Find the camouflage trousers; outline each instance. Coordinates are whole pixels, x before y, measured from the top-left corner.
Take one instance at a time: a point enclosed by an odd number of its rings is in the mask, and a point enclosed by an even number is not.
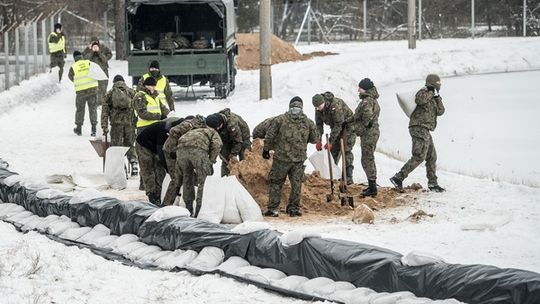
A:
[[[377,172],[374,154],[376,147],[380,134],[379,128],[371,128],[366,130],[360,137],[361,143],[361,163],[364,171],[369,182],[370,181],[375,181],[377,178]]]
[[[410,127],[409,132],[412,138],[412,156],[395,176],[401,180],[404,180],[412,171],[424,161],[426,162],[426,167],[428,182],[429,185],[437,185],[436,167],[437,153],[429,130],[422,127]]]
[[[332,143],[331,153],[335,163],[339,166],[340,154],[341,150],[339,138],[343,138],[344,142],[345,156],[345,166],[347,169],[347,180],[350,180],[352,182],[354,156],[352,151],[354,146],[356,142],[356,133],[351,125],[344,129],[341,135],[336,142]]]
[[[58,52],[50,54],[50,67],[51,69],[57,66],[59,67],[58,78],[59,76],[59,82],[62,78],[64,65],[65,65],[64,53],[61,51]]]
[[[176,159],[174,159],[169,155],[165,154],[165,156],[168,172],[170,176],[171,180],[168,186],[165,196],[163,200],[163,205],[167,206],[169,205],[173,205],[176,199],[180,192],[180,188],[183,182],[182,178],[179,174],[179,170],[176,164]]]
[[[232,156],[231,151],[229,146],[223,145],[222,149],[220,153],[227,161]],[[228,164],[222,161],[221,170],[221,175],[222,177],[227,176],[229,175],[230,171],[228,167]],[[238,155],[240,161],[244,159],[244,153],[246,149],[244,145],[244,143]]]
[[[135,127],[131,125],[121,124],[111,124],[110,136],[111,140],[111,146],[119,146],[130,147],[127,153],[127,157],[130,163],[133,162],[137,162],[137,159],[134,147],[135,137]]]
[[[160,161],[158,156],[148,149],[136,143],[135,147],[139,162],[141,180],[144,186],[145,191],[147,196],[151,195],[161,195],[162,186],[166,173],[165,169]]]
[[[76,104],[75,125],[83,125],[84,121],[84,116],[85,112],[86,104],[88,104],[89,116],[92,127],[93,126],[97,125],[97,102],[95,94],[86,94],[76,93]]]
[[[104,103],[104,99],[107,91],[108,81],[109,80],[99,80],[98,83],[98,92],[97,97],[98,105],[103,105]]]
[[[186,204],[187,209],[196,217],[202,205],[202,197],[204,189],[204,184],[207,176],[213,174],[213,165],[209,158],[208,152],[201,149],[193,148],[188,148],[177,154],[176,164],[178,181],[181,182],[183,193],[183,199]],[[197,203],[197,207],[195,213],[193,213],[193,202],[195,199]],[[196,197],[194,186],[197,185],[197,190]]]
[[[269,173],[269,201],[267,206],[269,210],[276,210],[279,208],[283,184],[288,176],[291,186],[291,192],[288,201],[287,210],[292,209],[299,209],[300,207],[301,190],[305,175],[304,174],[305,169],[304,162],[289,162],[273,159],[272,167]]]

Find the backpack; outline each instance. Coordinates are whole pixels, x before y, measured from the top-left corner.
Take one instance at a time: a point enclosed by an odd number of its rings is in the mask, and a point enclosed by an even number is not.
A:
[[[131,107],[131,104],[132,100],[127,92],[124,91],[119,88],[116,87],[112,89],[112,104],[113,108],[120,109],[127,109]]]

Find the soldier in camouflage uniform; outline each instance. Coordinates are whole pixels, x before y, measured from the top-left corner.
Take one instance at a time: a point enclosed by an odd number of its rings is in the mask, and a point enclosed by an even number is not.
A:
[[[373,197],[377,195],[377,185],[376,183],[377,173],[374,155],[376,147],[380,134],[378,120],[380,109],[377,99],[379,95],[376,88],[373,83],[369,78],[365,78],[359,82],[358,92],[361,100],[355,111],[354,118],[356,124],[355,128],[358,136],[360,136],[361,144],[361,163],[368,180],[368,188],[364,189],[361,194],[362,197],[371,196]]]
[[[88,76],[90,66],[90,62],[82,58],[82,54],[78,51],[74,51],[73,56],[75,63],[69,68],[68,77],[74,84],[76,93],[76,105],[75,124],[76,126],[73,130],[76,135],[81,136],[82,132],[82,127],[84,120],[85,107],[88,105],[89,115],[91,126],[91,136],[96,136],[97,114],[97,92],[98,82]]]
[[[107,47],[101,44],[98,38],[93,36],[89,45],[84,51],[84,58],[93,62],[99,65],[107,76],[108,78],[108,67],[109,69],[108,61],[112,58],[112,54],[111,50]],[[108,80],[99,80],[98,99],[98,104],[102,105],[104,97],[106,93],[108,82]]]
[[[179,178],[182,182],[183,194],[183,198],[187,208],[193,217],[197,217],[202,205],[202,196],[204,189],[204,184],[205,180],[208,175],[213,175],[213,165],[216,161],[222,147],[222,142],[220,137],[214,128],[197,128],[189,131],[179,138],[177,148],[177,157],[176,164]],[[193,201],[195,198],[194,184],[198,185],[196,198],[197,206],[195,212],[193,212]],[[210,126],[216,126],[211,122],[206,122]]]
[[[58,66],[59,68],[58,74],[59,82],[61,82],[63,73],[63,69],[65,64],[65,59],[67,54],[65,44],[65,36],[62,26],[59,22],[54,25],[54,31],[49,34],[48,39],[48,44],[50,55],[50,67],[52,73],[52,68]]]
[[[266,119],[255,127],[252,134],[253,139],[264,139],[266,135],[268,129],[276,117],[272,117],[267,119]]]
[[[302,183],[304,179],[304,162],[307,158],[306,151],[308,143],[316,143],[319,137],[315,125],[302,111],[303,103],[301,97],[294,97],[290,102],[288,112],[278,116],[274,119],[266,134],[263,152],[263,158],[270,159],[270,150],[274,150],[272,167],[269,174],[269,197],[268,208],[264,215],[275,217],[279,215],[278,211],[283,184],[288,176],[291,186],[291,191],[286,211],[292,217],[302,215],[300,208],[300,199]]]
[[[235,122],[239,127],[241,132],[243,144],[241,150],[239,154],[239,160],[244,160],[244,150],[252,150],[252,143],[250,139],[250,129],[248,125],[244,119],[239,115],[235,113],[231,112],[230,108],[225,108],[218,113],[225,115],[227,121],[231,122]]]
[[[189,131],[194,129],[207,127],[203,116],[198,115],[196,116],[187,116],[184,121],[172,128],[169,132],[168,137],[163,147],[164,154],[176,162],[177,157],[177,153],[183,153],[182,151],[178,151],[178,140]],[[171,179],[165,196],[163,202],[164,205],[172,205],[179,194],[180,188],[183,182],[179,176],[177,167],[175,164],[167,165]]]
[[[398,190],[402,190],[403,186],[403,180],[419,165],[425,160],[428,180],[428,187],[431,191],[442,192],[446,190],[438,185],[436,173],[436,163],[437,157],[436,152],[430,132],[435,130],[437,123],[437,117],[443,115],[445,111],[441,96],[439,94],[441,86],[441,81],[439,75],[431,74],[426,77],[426,85],[417,92],[415,100],[417,106],[410,117],[409,128],[409,132],[412,138],[412,157],[405,164],[398,173],[395,174],[390,180]]]
[[[103,132],[105,136],[109,131],[109,121],[111,127],[110,131],[111,146],[121,146],[130,147],[127,153],[127,157],[132,167],[132,175],[138,175],[137,159],[133,145],[135,140],[135,117],[132,104],[132,100],[136,92],[127,86],[121,75],[116,75],[113,80],[113,86],[111,90],[106,93],[101,113],[101,124]]]
[[[218,113],[208,115],[207,120],[209,118],[219,124],[215,129],[220,135],[223,145],[220,154],[220,158],[222,158],[221,172],[221,176],[227,176],[229,173],[228,163],[231,159],[239,157],[245,146],[244,140],[242,134],[243,134],[238,120],[233,116],[229,116],[229,118],[224,114]],[[248,137],[249,135],[249,128],[248,130]]]
[[[354,114],[347,104],[341,99],[336,97],[330,92],[326,92],[322,94],[317,94],[313,96],[312,101],[313,105],[316,109],[315,114],[315,121],[320,137],[323,133],[323,125],[326,124],[330,126],[331,132],[329,138],[329,142],[325,144],[324,148],[330,150],[336,164],[338,164],[340,152],[340,139],[343,138],[345,151],[345,163],[347,184],[353,184],[353,165],[354,157],[352,150],[356,141],[356,135],[353,122]],[[322,137],[316,147],[318,151],[322,151]]]

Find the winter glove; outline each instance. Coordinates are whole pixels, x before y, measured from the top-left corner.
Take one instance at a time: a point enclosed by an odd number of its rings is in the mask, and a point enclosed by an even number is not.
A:
[[[267,150],[263,150],[262,157],[265,159],[270,159],[270,152]]]
[[[322,142],[320,141],[318,142],[317,142],[315,146],[317,151],[321,151],[322,149]]]
[[[433,92],[435,92],[435,87],[431,85],[427,84],[429,85],[426,85],[427,90]]]
[[[328,143],[327,142],[324,146],[324,149],[329,150],[331,150],[333,146],[332,144]]]

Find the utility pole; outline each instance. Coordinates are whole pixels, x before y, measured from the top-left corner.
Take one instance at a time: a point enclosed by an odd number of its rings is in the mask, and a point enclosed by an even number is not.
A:
[[[526,0],[523,0],[523,35],[525,38],[527,34],[526,21],[526,13],[527,5]]]
[[[408,0],[408,48],[411,49],[415,49],[416,47],[415,26],[415,0]]]
[[[125,0],[115,0],[114,6],[115,16],[114,15],[115,21],[115,41],[116,55],[116,59],[121,60],[127,60],[127,48],[126,37],[127,33],[126,28],[126,18],[125,20],[126,13],[125,4]]]
[[[363,41],[366,42],[367,40],[367,1],[365,0],[363,0]]]
[[[422,0],[418,0],[418,40],[421,40],[422,38]]]
[[[472,39],[476,38],[475,37],[475,0],[471,0],[471,31]]]
[[[260,64],[260,100],[264,100],[272,98],[272,89],[271,66],[271,22],[270,18],[271,0],[261,0],[260,3]]]

